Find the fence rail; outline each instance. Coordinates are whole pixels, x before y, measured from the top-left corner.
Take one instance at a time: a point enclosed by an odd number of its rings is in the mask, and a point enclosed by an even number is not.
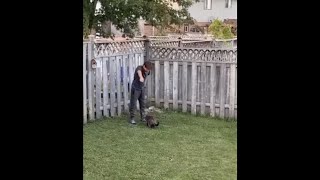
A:
[[[149,36],[148,38],[151,40],[176,40],[180,39],[188,41],[189,40],[212,40],[213,38],[213,36],[209,34],[170,34],[167,36]],[[136,39],[140,39],[144,37],[136,37]]]

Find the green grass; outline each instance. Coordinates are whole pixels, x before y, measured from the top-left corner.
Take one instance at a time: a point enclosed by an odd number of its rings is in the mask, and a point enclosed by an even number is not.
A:
[[[85,180],[93,180],[142,179],[146,180],[153,179],[182,179],[180,180],[193,179],[235,180],[237,172],[237,123],[234,121],[229,122],[206,117],[199,117],[181,113],[171,112],[165,112],[156,116],[160,122],[158,129],[150,129],[140,122],[135,126],[129,124],[126,116],[101,120],[88,124],[84,126],[84,169],[83,171]]]

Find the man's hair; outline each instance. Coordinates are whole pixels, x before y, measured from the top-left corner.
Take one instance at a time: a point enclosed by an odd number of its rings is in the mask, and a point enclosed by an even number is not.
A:
[[[151,70],[152,68],[152,63],[149,61],[145,61],[143,65],[148,69]]]

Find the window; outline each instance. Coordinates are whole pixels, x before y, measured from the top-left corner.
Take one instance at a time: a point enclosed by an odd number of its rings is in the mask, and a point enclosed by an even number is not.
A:
[[[226,3],[225,8],[231,8],[232,6],[232,0],[225,0]]]
[[[190,27],[190,32],[200,32],[198,28],[194,27],[192,27],[191,29]]]
[[[211,10],[212,8],[212,0],[205,0],[204,2],[205,6],[204,9],[207,10]]]
[[[185,24],[184,27],[184,32],[188,32],[189,30],[189,28],[188,24]]]

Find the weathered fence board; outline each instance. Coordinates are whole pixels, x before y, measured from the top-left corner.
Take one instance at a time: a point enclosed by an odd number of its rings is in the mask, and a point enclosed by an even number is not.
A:
[[[160,78],[159,80],[160,72],[160,66],[159,61],[155,61],[154,63],[155,75],[155,87],[160,87]],[[159,88],[155,88],[155,95],[156,105],[159,106],[160,106],[160,102],[159,99],[160,101],[159,95],[160,91],[159,93]]]
[[[101,80],[101,69],[99,66],[96,70],[96,79],[95,77],[96,83],[96,109],[95,107],[96,111],[96,118],[99,119],[102,117],[102,113],[100,109],[101,103],[102,105],[101,100],[101,85],[102,87]]]
[[[134,64],[133,60],[134,56],[135,55],[131,54],[129,56],[129,62],[128,60],[129,66],[129,80],[130,84],[129,85],[129,89],[131,89],[131,85],[133,80],[134,74],[134,69],[135,71],[134,67],[135,69],[133,62]]]
[[[88,45],[88,57],[87,61],[88,67],[88,84],[87,82],[88,90],[88,104],[89,108],[88,112],[89,116],[89,120],[93,120],[95,119],[94,115],[93,98],[94,98],[93,93],[94,90],[93,89],[92,83],[93,79],[93,70],[91,64],[91,60],[92,60],[94,56],[93,55],[93,44],[91,41]]]
[[[135,64],[134,68],[135,68],[140,65],[141,65],[140,62],[140,58],[139,54],[135,54],[134,60]],[[139,103],[137,100],[136,105],[137,110],[141,109],[140,108]]]
[[[105,113],[103,113],[105,117],[109,117],[109,108],[106,107],[109,105],[109,83],[110,81],[108,79],[108,71],[107,64],[108,58],[103,58],[102,65],[103,77],[102,75],[103,85],[103,112]]]
[[[178,108],[178,102],[177,104],[178,100],[178,62],[173,62],[173,108],[176,109]]]
[[[206,92],[206,88],[205,90],[206,86],[206,63],[201,63],[201,106],[200,110],[201,115],[204,115],[205,113],[205,104]]]
[[[210,115],[214,117],[215,115],[216,107],[215,109],[216,95],[216,76],[217,78],[216,73],[216,64],[211,64],[210,69],[211,67],[210,73],[211,71],[210,75],[211,81],[210,86],[211,84],[210,89]]]
[[[88,43],[83,43],[83,119],[84,123],[87,123],[87,57]]]
[[[124,55],[123,58],[123,86],[124,92],[123,90],[124,100],[124,111],[128,112],[127,111],[129,110],[128,101],[129,101],[128,98],[128,92],[129,94],[128,85],[128,71],[127,73],[128,65],[127,67],[128,59],[128,55]]]
[[[188,71],[187,70],[187,66],[188,66],[187,62],[183,62],[183,66],[182,79],[182,103],[183,101],[182,106],[182,110],[183,112],[187,112],[187,81],[188,83],[187,75]]]
[[[232,64],[230,68],[230,93],[229,106],[230,104],[229,113],[229,117],[234,117],[234,113],[235,99],[235,77],[236,73],[235,72],[236,68],[235,66],[237,65],[233,64]]]
[[[169,108],[169,74],[170,76],[169,69],[169,63],[170,62],[166,61],[164,63],[164,108],[167,109]]]
[[[114,57],[110,57],[109,70],[110,68],[110,113],[111,117],[114,117],[115,115],[115,107],[113,106],[116,102],[115,95],[115,77],[116,79],[115,74],[116,71],[115,66],[115,62],[116,58]]]
[[[224,109],[225,101],[225,85],[226,81],[225,83],[226,77],[226,65],[224,64],[222,64],[220,68],[221,75],[220,76],[220,91],[219,89],[220,95],[220,107],[219,116],[222,118],[224,118],[225,108]]]
[[[117,115],[120,116],[122,112],[122,109],[120,104],[121,104],[122,97],[121,88],[121,72],[120,63],[122,59],[122,56],[117,56],[116,59],[116,82],[117,90],[116,88],[117,102],[118,106],[117,107]]]
[[[192,62],[192,71],[191,69],[192,75],[192,80],[191,85],[192,83],[191,92],[192,92],[191,99],[191,112],[192,114],[196,114],[196,93],[197,93],[196,89],[197,85],[196,81],[197,75],[197,64],[196,62]]]

